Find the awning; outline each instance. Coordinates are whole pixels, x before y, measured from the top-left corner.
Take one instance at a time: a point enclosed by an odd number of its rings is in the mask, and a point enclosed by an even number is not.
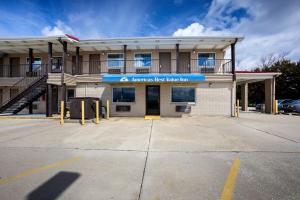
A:
[[[279,72],[260,72],[242,71],[236,71],[236,80],[238,85],[240,84],[247,83],[245,82],[250,83],[262,81],[269,79],[273,79],[273,78],[278,76],[282,74]]]
[[[198,82],[205,81],[205,76],[202,74],[124,74],[126,75],[118,74],[106,74],[102,76],[102,82],[109,83],[194,83]]]

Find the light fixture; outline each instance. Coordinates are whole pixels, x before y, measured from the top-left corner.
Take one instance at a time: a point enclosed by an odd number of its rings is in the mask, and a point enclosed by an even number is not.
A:
[[[196,52],[194,48],[193,50],[193,54],[197,53]]]

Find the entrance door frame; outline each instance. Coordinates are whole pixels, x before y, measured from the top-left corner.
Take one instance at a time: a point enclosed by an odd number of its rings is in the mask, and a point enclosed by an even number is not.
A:
[[[149,115],[160,115],[160,106],[161,108],[160,103],[160,85],[146,85],[145,94],[146,92],[145,97],[146,97],[145,100],[145,111],[146,113],[144,114]],[[151,87],[157,87],[158,89],[158,114],[149,114],[147,110],[147,106],[148,92],[148,88]]]

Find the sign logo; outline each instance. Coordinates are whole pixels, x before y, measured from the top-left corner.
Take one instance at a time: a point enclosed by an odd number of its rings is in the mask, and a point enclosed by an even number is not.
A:
[[[129,81],[127,77],[122,77],[120,80],[120,82],[128,82]]]

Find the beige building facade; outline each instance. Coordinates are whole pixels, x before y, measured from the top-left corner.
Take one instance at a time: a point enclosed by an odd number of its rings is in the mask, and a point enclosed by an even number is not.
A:
[[[90,40],[79,40],[73,36],[66,35],[57,37],[0,39],[0,112],[13,114],[20,113],[45,113],[49,116],[60,111],[60,101],[64,101],[68,109],[72,97],[93,97],[98,98],[102,101],[103,109],[107,110],[105,102],[109,101],[110,109],[110,116],[139,117],[147,115],[159,115],[165,117],[175,117],[199,115],[218,115],[233,116],[234,112],[237,78],[235,67],[235,43],[242,41],[243,37],[236,36],[228,37],[159,37],[125,38]],[[225,52],[230,52],[230,58],[225,58]]]

